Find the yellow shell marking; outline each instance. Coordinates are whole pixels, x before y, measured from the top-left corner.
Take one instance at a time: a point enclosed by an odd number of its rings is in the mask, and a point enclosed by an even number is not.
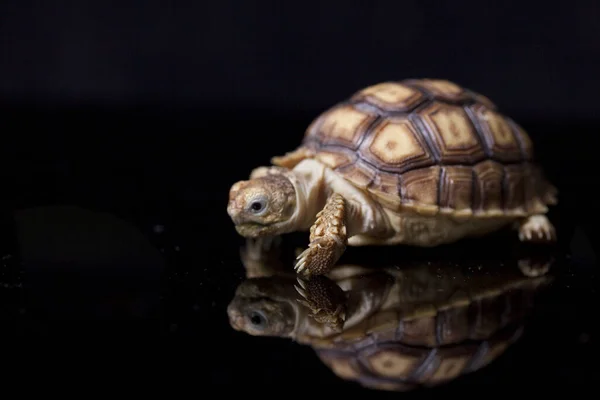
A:
[[[398,377],[405,376],[412,371],[421,360],[421,357],[396,354],[391,350],[384,350],[372,355],[369,360],[369,363],[372,369],[378,373],[384,376],[397,378]]]
[[[370,147],[371,152],[379,158],[383,162],[391,164],[398,164],[410,157],[424,156],[425,152],[416,139],[409,121],[401,121],[393,123],[391,121],[378,131]]]
[[[510,127],[504,118],[492,110],[487,109],[481,112],[482,119],[487,127],[492,136],[494,144],[506,148],[517,148],[517,143]]]
[[[352,108],[353,107],[348,106],[346,107],[342,107],[332,110],[326,117],[320,130],[321,130],[322,134],[329,138],[342,139],[343,141],[352,142],[355,136],[361,133],[363,131],[359,127],[364,124],[367,120],[371,118],[370,116]]]
[[[478,146],[478,142],[475,130],[463,109],[461,107],[445,106],[429,114],[429,118],[436,128],[444,144],[447,149],[463,149]]]
[[[459,94],[463,91],[459,86],[449,81],[445,80],[423,79],[423,85],[428,88],[434,91],[441,93],[453,95]]]
[[[371,86],[360,92],[364,95],[369,95],[374,97],[382,101],[389,103],[398,103],[406,100],[416,93],[414,90],[400,84],[392,83],[383,83]]]

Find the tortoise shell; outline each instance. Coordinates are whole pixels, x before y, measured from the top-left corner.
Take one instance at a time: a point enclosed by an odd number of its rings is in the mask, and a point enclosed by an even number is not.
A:
[[[482,95],[445,80],[413,79],[396,82],[383,82],[359,91],[346,100],[325,111],[311,123],[296,154],[302,154],[295,162],[307,157],[315,158],[339,173],[357,186],[369,192],[386,207],[397,210],[401,207],[424,213],[441,213],[461,215],[495,216],[499,215],[520,216],[547,212],[547,204],[554,204],[556,189],[545,180],[540,169],[534,162],[532,141],[526,132],[510,118],[502,114],[492,102]],[[290,167],[280,158],[274,158],[272,163]]]

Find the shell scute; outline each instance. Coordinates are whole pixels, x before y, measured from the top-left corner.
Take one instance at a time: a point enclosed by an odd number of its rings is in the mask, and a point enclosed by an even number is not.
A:
[[[533,144],[529,136],[524,129],[510,118],[505,117],[512,129],[515,134],[515,136],[519,142],[524,159],[528,161],[532,161],[534,156]]]
[[[420,378],[423,382],[426,381],[431,385],[439,384],[443,382],[452,380],[460,376],[467,367],[469,362],[471,361],[469,357],[465,357],[464,354],[457,352],[457,354],[444,357],[439,359],[437,368],[428,370]]]
[[[391,209],[398,209],[401,203],[399,195],[400,191],[399,178],[397,174],[378,171],[371,185],[367,189],[375,198],[379,200],[382,205]]]
[[[354,163],[341,168],[338,168],[337,171],[342,172],[347,179],[360,188],[365,189],[373,182],[377,173],[375,169],[364,162],[358,161]]]
[[[342,357],[336,357],[336,354],[330,354],[327,352],[322,352],[320,355],[321,360],[337,375],[343,379],[354,380],[360,377],[361,371],[353,360],[349,361]]]
[[[474,303],[474,307],[476,307],[476,322],[472,328],[471,332],[471,336],[474,340],[487,338],[504,326],[502,316],[507,309],[506,305],[508,297],[500,295],[487,295]]]
[[[413,203],[418,204],[419,211],[423,213],[434,213],[438,211],[438,189],[441,167],[436,165],[431,167],[423,168],[409,171],[401,175],[401,196],[403,203]]]
[[[440,191],[440,197],[439,204],[442,209],[452,210],[461,215],[468,215],[472,214],[473,184],[473,172],[471,167],[463,166],[444,166],[441,174]]]
[[[483,139],[491,157],[497,160],[508,162],[515,162],[523,160],[520,144],[511,126],[505,118],[497,112],[481,105],[476,105],[470,109],[480,126]]]
[[[472,366],[471,369],[478,369],[483,367],[489,364],[494,360],[504,353],[511,344],[511,341],[491,341],[489,344],[488,351],[484,353],[482,357],[477,364]]]
[[[329,145],[340,145],[353,150],[356,150],[369,126],[376,120],[377,116],[369,113],[363,110],[359,110],[350,105],[342,105],[331,110],[325,113],[314,128],[310,132],[309,136],[318,138],[322,144]]]
[[[354,162],[356,158],[356,155],[347,154],[343,152],[322,150],[318,152],[315,156],[315,158],[324,164],[333,169],[340,168],[344,166],[348,165]]]
[[[418,346],[425,346],[432,347],[436,345],[436,340],[435,331],[436,327],[435,318],[435,314],[431,316],[407,319],[402,320],[398,334],[399,340],[409,345]]]
[[[509,165],[504,167],[504,208],[511,211],[516,214],[525,214],[526,199],[525,194],[527,182],[524,168],[520,165]]]
[[[426,99],[422,92],[416,89],[398,82],[384,82],[370,86],[359,91],[351,97],[351,101],[357,102],[362,101],[366,102],[387,111],[408,111]]]
[[[469,304],[451,308],[450,308],[440,313],[436,321],[437,323],[437,338],[438,344],[442,345],[459,342],[468,337],[470,333],[469,328]]]
[[[477,212],[484,212],[488,214],[494,214],[499,215],[503,213],[503,198],[502,194],[503,190],[504,170],[502,165],[492,160],[488,160],[479,163],[473,167],[475,184],[474,185],[475,191],[473,209]]]
[[[407,347],[400,347],[393,345],[388,346],[384,344],[369,349],[361,354],[361,359],[366,367],[375,375],[392,378],[407,377],[422,364],[426,359],[427,352],[423,352],[413,348]]]
[[[417,129],[408,118],[392,119],[390,118],[377,125],[361,147],[361,155],[370,162],[385,171],[402,172],[406,170],[432,165],[434,162],[434,158],[428,151],[426,143],[421,139]]]
[[[394,333],[394,331],[400,322],[401,319],[396,310],[389,310],[387,311],[383,311],[374,316],[370,321],[370,326],[366,333],[371,334],[380,332],[384,334],[387,333]]]
[[[427,128],[432,144],[442,163],[473,163],[484,159],[486,156],[484,149],[481,144],[477,130],[463,107],[436,102],[432,102],[418,113]]]
[[[412,79],[405,82],[411,85],[419,88],[427,93],[432,97],[438,99],[453,102],[459,102],[469,100],[471,97],[467,91],[459,85],[451,81],[440,79]]]

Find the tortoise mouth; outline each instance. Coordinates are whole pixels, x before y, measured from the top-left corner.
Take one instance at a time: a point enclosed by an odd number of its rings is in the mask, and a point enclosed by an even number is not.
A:
[[[268,235],[271,229],[271,226],[258,223],[254,222],[246,222],[241,224],[237,224],[235,227],[236,231],[242,236],[246,238],[254,238],[262,236]]]

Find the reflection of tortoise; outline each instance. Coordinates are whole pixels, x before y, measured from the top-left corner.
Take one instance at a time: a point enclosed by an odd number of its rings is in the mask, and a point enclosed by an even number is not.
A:
[[[536,270],[547,271],[548,263],[533,264],[515,260],[501,260],[493,265],[460,265],[450,262],[428,264],[418,262],[402,268],[370,268],[353,265],[337,266],[327,274],[304,279],[261,263],[270,261],[265,257],[246,251],[244,261],[249,278],[237,287],[236,293],[227,310],[232,328],[252,335],[286,337],[312,347],[320,359],[338,376],[375,389],[406,390],[419,386],[433,386],[480,369],[499,356],[520,336],[525,317],[530,313],[536,290],[552,281],[550,275],[525,276],[518,269],[528,263],[527,275]]]
[[[541,170],[533,161],[533,145],[525,131],[511,119],[501,113],[487,98],[447,81],[424,79],[382,83],[359,91],[349,99],[324,112],[310,125],[300,146],[286,155],[271,159],[275,166],[258,168],[252,172],[250,180],[235,183],[230,190],[228,212],[241,236],[254,237],[310,229],[310,245],[296,263],[297,270],[306,274],[323,274],[335,264],[347,245],[405,244],[419,246],[434,246],[455,241],[464,237],[486,234],[514,222],[521,240],[555,240],[555,229],[545,215],[550,204],[556,204],[556,189],[545,179]]]

